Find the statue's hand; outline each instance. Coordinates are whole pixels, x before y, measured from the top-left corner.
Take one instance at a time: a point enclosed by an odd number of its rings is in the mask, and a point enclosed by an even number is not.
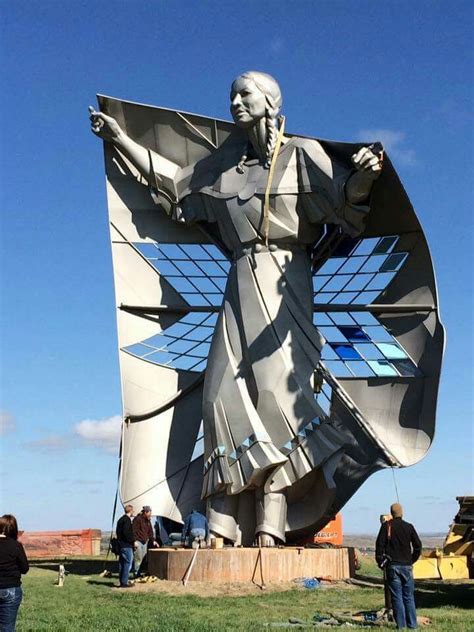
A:
[[[367,176],[367,179],[375,180],[379,177],[382,170],[383,157],[383,153],[377,154],[373,152],[371,147],[363,147],[351,157],[352,163],[358,172]]]
[[[93,107],[89,105],[89,116],[91,123],[91,131],[97,136],[105,141],[114,143],[118,141],[122,133],[122,131],[116,120],[112,117],[100,112],[95,111]]]

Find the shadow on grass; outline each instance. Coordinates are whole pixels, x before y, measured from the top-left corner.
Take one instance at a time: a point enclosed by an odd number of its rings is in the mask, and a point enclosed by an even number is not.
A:
[[[118,587],[118,584],[112,581],[102,581],[90,580],[86,580],[86,583],[90,585],[95,585],[105,587]]]
[[[40,559],[30,560],[30,567],[47,570],[58,571],[60,564],[64,565],[66,572],[76,575],[99,575],[105,568],[114,572],[118,570],[117,560],[109,559],[105,565],[104,559],[80,559],[73,559],[57,558],[44,560]]]
[[[463,609],[474,609],[474,582],[444,582],[441,580],[427,580],[423,581],[417,580],[415,586],[415,593],[417,606],[421,608],[436,608],[446,606],[452,606]],[[377,588],[383,586],[383,578],[368,575],[356,574],[355,579],[364,582],[367,588]],[[363,588],[365,586],[357,585]]]
[[[421,608],[436,608],[446,606],[453,606],[462,609],[474,609],[474,582],[466,583],[447,583],[439,580],[428,582],[416,582],[415,593],[417,606]]]

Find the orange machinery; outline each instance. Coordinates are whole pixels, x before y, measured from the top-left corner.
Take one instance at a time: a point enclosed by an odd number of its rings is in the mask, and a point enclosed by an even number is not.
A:
[[[300,540],[299,539],[297,544],[302,545],[314,543],[317,544],[328,544],[334,546],[343,546],[343,535],[342,516],[339,512],[326,526],[312,536],[307,537]]]

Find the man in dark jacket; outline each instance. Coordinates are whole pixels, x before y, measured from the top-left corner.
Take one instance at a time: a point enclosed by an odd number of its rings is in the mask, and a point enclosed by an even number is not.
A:
[[[420,557],[422,545],[417,533],[413,525],[403,520],[403,508],[398,502],[391,506],[390,512],[393,519],[382,524],[376,542],[376,561],[381,568],[386,566],[387,574],[387,579],[391,596],[394,617],[398,629],[408,628],[413,629],[417,627],[416,611],[414,595],[413,563]]]
[[[152,511],[150,506],[143,506],[141,513],[133,520],[133,530],[135,550],[134,556],[135,570],[135,576],[139,577],[141,573],[140,568],[147,553],[149,542],[153,547],[158,547],[158,544],[154,538],[153,528],[151,521]]]
[[[129,504],[124,507],[125,514],[117,521],[116,532],[120,547],[119,558],[119,579],[121,588],[129,588],[134,585],[129,583],[129,575],[133,562],[134,538],[132,524],[133,506]]]

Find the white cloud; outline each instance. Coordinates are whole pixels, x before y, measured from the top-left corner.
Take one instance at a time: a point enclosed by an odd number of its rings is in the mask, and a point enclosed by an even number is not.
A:
[[[417,164],[417,158],[414,150],[406,146],[405,141],[406,136],[404,132],[386,129],[375,129],[363,129],[357,134],[357,138],[362,141],[380,141],[391,157],[400,164],[406,166],[412,166]]]
[[[48,436],[41,439],[33,440],[24,443],[25,447],[29,449],[41,452],[48,452],[64,450],[70,447],[67,437],[61,435],[53,434]]]
[[[16,424],[13,415],[6,411],[0,411],[0,436],[12,432],[16,430]]]
[[[285,45],[285,42],[283,38],[279,36],[278,36],[271,38],[269,48],[270,46],[270,51],[274,54],[276,54],[281,53]]]
[[[86,444],[103,449],[108,452],[117,453],[119,446],[122,420],[121,416],[117,415],[101,420],[94,420],[88,419],[78,422],[74,427],[74,433],[78,435]]]

